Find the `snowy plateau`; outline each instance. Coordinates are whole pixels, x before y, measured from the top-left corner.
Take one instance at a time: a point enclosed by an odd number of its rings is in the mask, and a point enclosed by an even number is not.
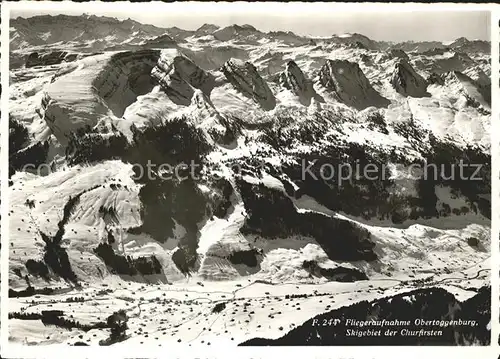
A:
[[[9,251],[9,341],[20,344],[121,345],[329,345],[401,344],[410,345],[486,345],[490,343],[490,102],[490,42],[461,38],[451,42],[382,42],[360,34],[340,34],[315,39],[284,31],[263,32],[248,24],[223,27],[207,24],[196,30],[150,26],[136,21],[95,16],[44,16],[10,19],[9,155],[9,237],[3,248]],[[343,180],[324,176],[324,166],[355,165],[376,165],[379,177]],[[446,176],[414,177],[408,167],[432,163],[446,168]],[[375,323],[408,319],[413,325],[390,327],[402,335],[370,337],[381,328]],[[182,176],[164,177],[166,169],[153,168],[149,177],[136,173],[150,163],[183,170]],[[474,325],[417,325],[413,321],[466,321]],[[455,176],[460,163],[478,165],[464,170],[476,179]],[[373,320],[362,336],[351,336],[362,328],[348,323]],[[436,336],[403,335],[420,331],[441,330]],[[197,164],[193,172],[180,165]]]

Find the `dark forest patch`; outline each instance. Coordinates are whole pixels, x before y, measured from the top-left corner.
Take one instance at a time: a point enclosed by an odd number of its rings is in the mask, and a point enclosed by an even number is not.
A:
[[[351,261],[364,260],[370,261],[378,259],[373,250],[375,245],[370,239],[370,232],[351,222],[330,217],[316,213],[298,213],[292,202],[284,193],[267,187],[262,184],[256,186],[239,179],[238,185],[247,213],[244,225],[240,230],[243,234],[257,234],[267,239],[282,238],[293,235],[314,238],[325,251],[330,259]]]
[[[490,321],[491,287],[482,287],[475,296],[463,302],[459,302],[453,295],[440,288],[429,288],[416,290],[406,293],[378,299],[373,301],[364,301],[315,316],[278,339],[254,338],[239,345],[246,346],[280,346],[369,345],[403,345],[407,346],[416,345],[489,345],[491,333],[486,327]],[[389,328],[376,325],[367,325],[362,328],[348,323],[347,319],[363,321],[372,320],[379,321],[383,320],[392,321],[396,319],[400,321],[409,321],[411,325],[396,325]],[[443,327],[436,325],[412,325],[415,319],[435,321],[450,320],[475,321],[476,325],[453,326]],[[393,336],[383,335],[366,335],[362,336],[354,335],[348,330],[361,330],[365,331],[370,330],[384,332],[388,329],[396,330],[397,334]],[[422,329],[427,330],[441,331],[441,335],[432,336],[404,335],[402,330],[418,331]],[[452,317],[449,310],[450,306],[456,308]]]

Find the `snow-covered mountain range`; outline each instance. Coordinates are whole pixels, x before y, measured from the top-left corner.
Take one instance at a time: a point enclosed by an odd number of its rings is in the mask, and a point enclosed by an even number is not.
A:
[[[159,27],[105,17],[57,15],[10,20],[10,158],[9,269],[11,340],[31,344],[53,343],[117,345],[134,342],[160,346],[167,341],[200,344],[291,345],[347,344],[350,339],[344,334],[331,335],[331,325],[311,331],[309,322],[326,318],[387,319],[405,312],[420,318],[477,320],[477,328],[448,328],[438,338],[398,337],[400,344],[489,344],[490,170],[491,71],[489,42],[458,39],[452,43],[428,42],[388,43],[355,33],[312,38],[282,31],[265,33],[250,25],[219,26],[206,24],[195,30]],[[372,167],[370,175],[338,177],[340,170]],[[110,318],[126,318],[128,329],[115,334]],[[435,165],[426,178],[411,169]]]

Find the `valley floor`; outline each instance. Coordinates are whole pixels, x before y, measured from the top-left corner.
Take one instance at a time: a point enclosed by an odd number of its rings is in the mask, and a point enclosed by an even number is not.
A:
[[[256,337],[273,339],[280,337],[314,316],[363,301],[369,301],[424,288],[442,288],[453,294],[461,302],[474,296],[489,278],[488,260],[475,266],[463,271],[440,275],[428,275],[414,280],[405,280],[396,278],[376,279],[351,283],[330,282],[319,284],[270,284],[247,280],[220,282],[199,282],[194,276],[184,283],[164,284],[148,284],[111,279],[98,284],[86,284],[81,288],[54,295],[37,295],[25,298],[10,298],[9,312],[26,314],[52,310],[63,310],[65,318],[75,320],[81,324],[105,322],[107,317],[121,309],[125,310],[129,319],[126,344],[169,345],[173,343],[182,343],[190,345],[236,345]],[[9,323],[10,341],[21,344],[32,345],[61,343],[72,344],[79,342],[95,345],[109,337],[109,329],[99,329],[83,330],[46,326],[39,320],[10,319]],[[223,309],[219,311],[213,309],[220,303]],[[78,296],[79,302],[68,302]]]

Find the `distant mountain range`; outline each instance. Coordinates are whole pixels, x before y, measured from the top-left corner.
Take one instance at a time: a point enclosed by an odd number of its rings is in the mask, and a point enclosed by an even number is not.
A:
[[[150,40],[156,44],[155,38],[168,36],[175,41],[181,42],[190,37],[210,36],[220,41],[257,41],[266,39],[277,40],[297,45],[320,41],[329,43],[348,44],[372,50],[385,50],[393,48],[398,48],[408,52],[414,51],[421,52],[437,49],[449,48],[454,50],[466,52],[489,52],[490,42],[481,40],[469,40],[464,37],[459,38],[450,44],[437,41],[428,41],[418,42],[408,41],[400,43],[373,40],[364,35],[355,33],[351,34],[332,35],[331,37],[312,37],[302,36],[289,31],[279,31],[263,32],[248,24],[240,25],[235,24],[222,28],[213,24],[204,24],[196,30],[186,30],[176,27],[159,27],[148,24],[143,24],[132,19],[122,20],[110,17],[90,15],[73,16],[65,15],[43,15],[27,18],[19,17],[10,21],[10,42],[11,50],[18,50],[30,47],[69,43],[85,47],[85,44],[91,44],[93,49],[102,49],[120,44],[126,46],[141,44]]]

